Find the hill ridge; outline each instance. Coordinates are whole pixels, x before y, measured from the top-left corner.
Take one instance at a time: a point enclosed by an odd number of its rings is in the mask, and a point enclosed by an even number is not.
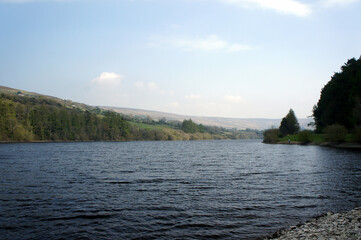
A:
[[[17,95],[24,95],[28,97],[40,97],[50,99],[70,108],[78,108],[82,110],[92,110],[98,108],[106,110],[110,110],[121,114],[135,117],[144,118],[150,117],[155,120],[159,120],[163,118],[169,121],[182,121],[186,119],[192,119],[195,123],[211,126],[223,127],[230,129],[234,128],[240,130],[249,129],[262,130],[274,127],[278,127],[280,125],[281,119],[264,118],[236,118],[226,117],[204,116],[199,116],[185,115],[152,110],[139,109],[126,107],[100,106],[93,106],[64,99],[52,96],[4,86],[0,86],[0,93],[5,93]],[[308,128],[307,125],[311,120],[302,118],[297,120],[299,121],[301,128]]]

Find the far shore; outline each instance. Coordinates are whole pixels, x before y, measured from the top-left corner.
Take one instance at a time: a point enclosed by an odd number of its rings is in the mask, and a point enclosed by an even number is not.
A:
[[[275,144],[279,144],[298,145],[312,145],[330,147],[340,148],[351,149],[360,149],[361,151],[361,143],[353,142],[342,143],[328,142],[314,142],[306,143],[298,141],[289,141],[291,142],[285,141],[279,141]]]
[[[217,141],[224,140],[228,141],[239,140],[261,140],[261,138],[240,139],[229,139],[231,138],[223,139],[218,139],[214,138],[216,139],[189,139],[169,140],[40,140],[20,141],[0,141],[0,144],[7,144],[26,143],[72,143],[91,142],[141,142],[145,141],[160,142],[164,141],[168,142],[177,141]]]
[[[32,140],[30,141],[0,141],[0,144],[8,144],[25,143],[73,143],[90,142],[129,142],[129,140],[125,141],[119,140]]]

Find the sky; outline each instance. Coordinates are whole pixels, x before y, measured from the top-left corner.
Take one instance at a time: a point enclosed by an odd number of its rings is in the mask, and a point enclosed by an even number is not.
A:
[[[144,109],[187,115],[241,118],[283,118],[292,107],[299,119],[312,115],[312,109],[319,99],[321,89],[349,58],[359,58],[361,54],[361,0],[355,0],[63,0],[0,0],[0,85],[48,95],[96,106],[109,106]]]

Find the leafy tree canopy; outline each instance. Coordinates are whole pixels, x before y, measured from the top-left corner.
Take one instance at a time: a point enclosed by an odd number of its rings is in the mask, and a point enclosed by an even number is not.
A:
[[[195,123],[190,119],[188,120],[184,120],[182,123],[182,130],[187,133],[194,133],[198,131],[199,129],[198,125]]]
[[[26,96],[18,95],[16,91],[15,94],[4,93],[0,93],[0,142],[45,141],[111,141],[134,140],[191,140],[214,139],[247,139],[260,137],[260,132],[253,130],[232,130],[219,127],[199,125],[195,123],[190,119],[183,122],[173,121],[168,121],[164,118],[159,121],[155,121],[149,117],[144,118],[125,116],[125,117],[117,113],[76,103],[73,107],[69,104],[63,105],[49,98]]]
[[[1,94],[0,99],[0,141],[29,141],[36,140],[45,141],[49,140],[53,141],[64,140],[95,141],[100,140],[123,140],[129,138],[129,124],[119,114],[112,112],[105,112],[104,116],[99,116],[94,113],[65,107],[54,101],[46,99],[39,99],[28,97],[14,96],[6,94]]]
[[[290,109],[287,115],[282,119],[279,129],[282,135],[284,136],[290,134],[294,134],[298,132],[300,128],[298,121],[293,110],[291,109]]]
[[[334,124],[338,124],[344,126],[349,130],[361,125],[361,57],[357,60],[354,58],[350,59],[341,68],[341,72],[334,74],[322,90],[320,98],[317,104],[313,109],[313,115],[315,122],[317,131],[319,132],[323,131],[326,127]]]

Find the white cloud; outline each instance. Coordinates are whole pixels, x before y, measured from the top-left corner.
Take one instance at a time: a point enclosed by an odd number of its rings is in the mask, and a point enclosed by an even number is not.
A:
[[[303,17],[310,15],[312,13],[312,9],[310,5],[305,4],[295,0],[218,0],[221,2],[237,5],[243,7],[250,8],[259,7],[261,8],[274,10],[281,13],[294,15],[298,16]]]
[[[123,76],[115,73],[113,72],[104,72],[100,74],[100,76],[92,80],[92,83],[99,85],[99,86],[112,87],[119,85]]]
[[[150,90],[154,90],[158,88],[158,86],[155,82],[151,82],[147,84],[147,85]]]
[[[204,37],[188,38],[180,38],[171,40],[171,45],[175,46],[176,47],[185,51],[202,51],[209,52],[214,51],[233,52],[249,50],[253,49],[252,48],[251,46],[247,45],[238,44],[230,43],[226,41],[219,38],[219,37],[215,35],[212,35]]]
[[[190,94],[192,95],[187,95],[186,94],[185,99],[190,100],[196,100],[201,98],[201,95],[197,94]]]
[[[323,5],[327,7],[344,6],[348,5],[353,3],[360,2],[360,0],[324,0],[323,3]]]
[[[233,44],[229,46],[227,50],[229,52],[247,51],[248,50],[254,49],[254,48],[248,45],[234,44]]]
[[[144,82],[140,81],[137,82],[133,85],[138,88],[143,88],[145,86]]]
[[[239,103],[243,102],[243,100],[241,96],[227,95],[225,95],[224,98],[226,101],[234,103]]]
[[[180,103],[178,102],[172,102],[170,105],[173,107],[179,107],[180,105]]]

